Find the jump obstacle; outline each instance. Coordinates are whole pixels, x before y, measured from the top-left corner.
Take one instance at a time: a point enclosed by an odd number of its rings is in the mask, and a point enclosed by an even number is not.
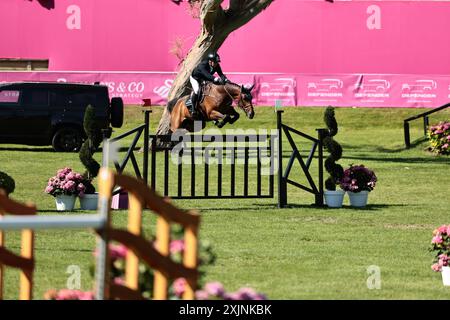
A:
[[[186,278],[187,284],[183,299],[193,299],[198,277],[197,263],[198,259],[198,240],[197,236],[200,219],[199,215],[194,211],[184,211],[177,208],[159,196],[141,181],[135,178],[117,174],[106,168],[102,168],[99,175],[99,213],[90,215],[54,216],[35,216],[36,208],[31,205],[23,205],[12,200],[0,193],[0,274],[0,301],[3,297],[4,266],[21,269],[19,297],[22,300],[30,300],[33,296],[33,274],[35,265],[34,252],[34,230],[51,229],[77,229],[86,228],[93,229],[97,235],[97,256],[95,278],[95,293],[96,299],[144,299],[138,290],[139,258],[155,270],[153,298],[158,300],[167,299],[168,295],[169,280],[181,277]],[[116,185],[125,188],[129,193],[128,228],[124,230],[114,228],[111,224],[111,216],[110,211],[113,189]],[[109,277],[109,270],[110,260],[108,247],[109,241],[115,241],[123,244],[129,249],[126,258],[125,285],[112,284]],[[169,258],[170,232],[170,223],[176,223],[184,226],[184,235],[185,247],[183,255],[183,263],[176,263]],[[148,208],[157,215],[156,236],[156,245],[148,241],[141,235],[143,209]],[[21,254],[17,255],[5,248],[5,230],[22,230]],[[15,216],[2,216],[9,213]]]
[[[261,134],[216,134],[158,135],[149,133],[150,114],[152,110],[145,110],[144,124],[117,137],[110,139],[110,143],[116,143],[124,138],[134,134],[133,141],[127,150],[125,157],[120,161],[114,160],[115,169],[120,173],[124,171],[127,164],[131,162],[135,175],[163,196],[175,199],[241,199],[274,198],[275,175],[277,179],[278,207],[283,208],[288,206],[287,186],[290,185],[301,189],[314,195],[314,205],[323,206],[323,140],[327,129],[317,129],[317,138],[282,123],[283,110],[276,110],[277,126],[273,133]],[[308,182],[304,184],[295,181],[290,177],[296,160]],[[133,151],[143,133],[144,139],[142,168],[140,168]],[[303,157],[294,137],[300,137],[307,140],[312,144],[307,157]],[[157,151],[157,141],[171,142],[177,145],[171,150]],[[287,165],[283,166],[284,144],[285,137],[291,149]],[[317,176],[315,179],[310,171],[313,158],[317,156]],[[180,146],[176,164],[171,163],[176,146]],[[269,168],[263,166],[269,158]],[[213,157],[214,163],[210,161]]]

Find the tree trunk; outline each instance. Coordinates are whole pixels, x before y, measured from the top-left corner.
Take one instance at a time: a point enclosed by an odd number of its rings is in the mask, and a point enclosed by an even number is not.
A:
[[[222,0],[203,0],[201,5],[200,18],[202,22],[202,30],[186,57],[169,93],[168,100],[177,99],[190,92],[189,78],[193,70],[209,52],[217,51],[221,46],[231,32],[245,24],[271,4],[274,0],[230,0],[230,8],[224,11],[221,6]],[[157,135],[170,134],[170,113],[166,107],[159,123],[157,131]]]

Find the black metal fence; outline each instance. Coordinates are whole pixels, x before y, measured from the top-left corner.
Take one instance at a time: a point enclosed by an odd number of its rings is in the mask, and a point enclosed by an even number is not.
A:
[[[450,107],[450,103],[441,106],[433,109],[429,111],[424,112],[412,117],[410,117],[404,120],[404,139],[406,148],[410,148],[411,146],[410,131],[410,127],[409,122],[422,118],[423,118],[423,128],[424,136],[422,137],[426,137],[427,135],[429,124],[429,115]]]
[[[322,140],[324,129],[318,129],[318,139],[282,123],[282,110],[277,110],[277,128],[259,134],[246,132],[237,134],[205,134],[157,135],[149,133],[150,111],[145,111],[145,124],[109,141],[117,141],[134,133],[135,135],[132,144],[128,149],[124,160],[115,162],[117,171],[122,172],[130,159],[136,175],[161,194],[174,199],[210,199],[229,198],[233,199],[252,198],[274,198],[275,174],[278,181],[278,207],[282,208],[288,206],[287,189],[288,184],[314,194],[316,205],[323,206],[323,147]],[[144,133],[143,160],[142,176],[133,151],[143,131]],[[305,138],[313,143],[306,160],[302,156],[293,135]],[[295,160],[299,162],[302,171],[308,183],[302,184],[290,178]],[[287,166],[283,173],[283,141],[284,136],[292,149]],[[318,160],[318,178],[314,179],[310,171],[312,160],[316,155]],[[170,142],[175,146],[170,149],[158,150],[156,142]]]

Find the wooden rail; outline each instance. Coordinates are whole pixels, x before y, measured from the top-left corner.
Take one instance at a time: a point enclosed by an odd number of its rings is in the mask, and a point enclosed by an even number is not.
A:
[[[7,266],[20,269],[20,279],[19,300],[32,300],[33,286],[34,258],[33,252],[34,250],[34,232],[30,229],[23,229],[21,236],[21,254],[18,255],[10,251],[5,248],[5,232],[0,230],[0,300],[2,300],[3,296],[5,269],[4,266]],[[5,214],[16,215],[36,215],[36,207],[30,203],[25,205],[8,198],[3,190],[0,189],[0,220]]]

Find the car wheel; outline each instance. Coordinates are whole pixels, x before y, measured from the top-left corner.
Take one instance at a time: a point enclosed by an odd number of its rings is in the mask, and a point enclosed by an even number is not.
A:
[[[70,152],[77,151],[80,149],[82,142],[82,136],[80,130],[72,127],[67,127],[65,128],[61,128],[57,130],[54,134],[52,141],[52,145],[54,150],[58,152]]]
[[[118,97],[115,97],[111,99],[111,123],[112,127],[116,128],[120,128],[121,127],[123,123],[123,119],[124,107],[122,98]]]

